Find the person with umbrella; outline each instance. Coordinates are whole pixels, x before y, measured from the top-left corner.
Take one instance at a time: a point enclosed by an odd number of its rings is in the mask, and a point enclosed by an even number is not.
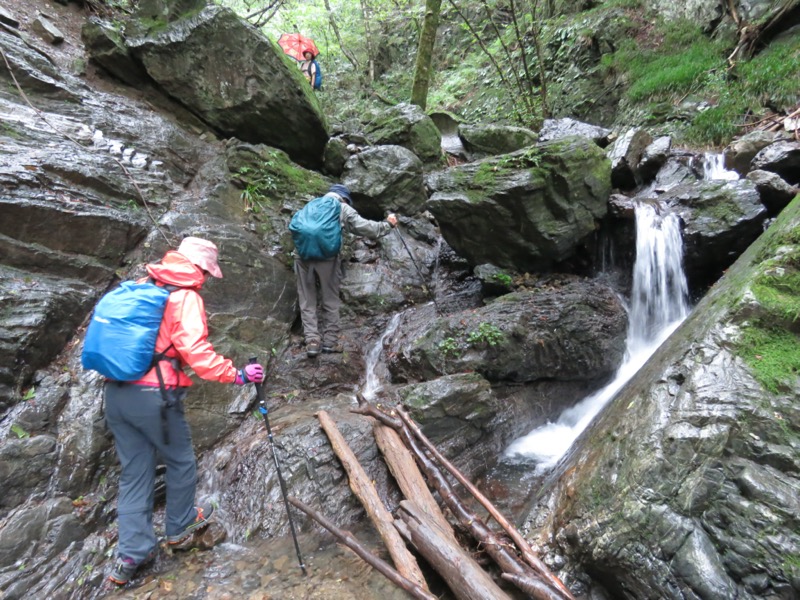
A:
[[[301,70],[309,83],[315,91],[321,89],[321,70],[318,63],[315,59],[315,55],[310,50],[306,50],[303,54],[304,58],[300,65]]]
[[[314,59],[320,54],[313,40],[298,33],[282,34],[277,43],[285,53],[295,59],[300,63],[300,68],[312,88],[320,91],[322,82],[322,75],[319,63]]]

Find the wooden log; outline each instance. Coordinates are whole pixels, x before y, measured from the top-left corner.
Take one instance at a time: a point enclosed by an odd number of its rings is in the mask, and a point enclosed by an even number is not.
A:
[[[394,527],[394,518],[384,506],[368,476],[347,444],[333,420],[326,411],[320,411],[317,415],[322,427],[329,439],[335,453],[339,458],[348,474],[350,486],[354,494],[358,497],[387,547],[396,568],[401,575],[427,590],[427,585],[415,558],[408,550],[402,538]]]
[[[437,597],[401,575],[389,564],[373,554],[367,549],[348,531],[338,528],[325,517],[296,498],[288,497],[289,502],[325,528],[341,542],[371,566],[400,588],[407,592],[413,597],[422,600],[437,600]]]
[[[518,588],[527,594],[532,598],[547,598],[551,592],[544,581],[531,579],[532,578],[523,578],[513,574],[507,573],[502,573],[501,577],[506,580],[512,583]]]
[[[422,432],[419,427],[403,409],[398,408],[396,412],[403,422],[431,455],[481,504],[508,535],[517,547],[525,561],[538,573],[559,590],[566,600],[574,600],[574,596],[558,577],[541,561],[521,534],[479,490],[447,459],[438,450]]]
[[[395,525],[405,538],[410,541],[427,561],[440,575],[458,600],[510,600],[509,596],[497,584],[454,540],[442,534],[438,525],[419,507],[413,501],[403,500]]]
[[[455,542],[455,536],[452,527],[443,514],[432,494],[412,455],[395,430],[376,421],[373,426],[373,432],[378,446],[392,474],[405,498],[414,501],[415,505],[433,520],[441,530],[443,534]]]
[[[389,426],[399,426],[398,433],[406,446],[410,449],[429,482],[437,491],[448,508],[466,531],[468,531],[503,571],[517,576],[514,582],[531,579],[530,589],[544,588],[534,597],[538,600],[564,600],[565,594],[547,580],[543,586],[536,585],[536,578],[542,578],[541,574],[535,572],[502,542],[496,534],[475,514],[468,509],[454,492],[451,485],[439,469],[420,447],[415,437],[404,423],[384,413],[375,407],[364,402],[357,408],[351,409],[352,412],[372,416]]]

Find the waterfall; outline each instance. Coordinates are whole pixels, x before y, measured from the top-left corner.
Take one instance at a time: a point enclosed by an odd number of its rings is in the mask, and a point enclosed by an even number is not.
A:
[[[739,174],[734,171],[727,170],[724,165],[724,158],[723,154],[715,153],[704,153],[703,167],[704,179],[709,180],[739,180]]]
[[[633,285],[629,310],[629,322],[625,356],[613,379],[609,384],[562,413],[556,421],[548,423],[515,440],[503,454],[510,461],[534,461],[538,472],[543,472],[553,467],[567,451],[580,434],[622,387],[644,364],[685,318],[689,311],[687,285],[682,266],[683,249],[678,218],[671,214],[661,214],[652,204],[636,204],[636,258],[633,274]]]
[[[366,400],[370,401],[374,400],[377,393],[382,388],[381,381],[383,379],[378,372],[379,361],[382,353],[384,342],[387,338],[394,334],[400,322],[402,313],[396,313],[390,321],[385,331],[372,347],[368,351],[365,358],[365,382],[362,390],[362,394]]]

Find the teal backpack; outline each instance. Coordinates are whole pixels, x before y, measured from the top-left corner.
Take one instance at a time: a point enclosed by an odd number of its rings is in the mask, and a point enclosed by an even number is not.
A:
[[[312,200],[293,215],[289,227],[298,254],[302,260],[325,260],[335,257],[341,249],[342,237],[340,220],[341,208],[341,202],[335,196],[327,195]]]

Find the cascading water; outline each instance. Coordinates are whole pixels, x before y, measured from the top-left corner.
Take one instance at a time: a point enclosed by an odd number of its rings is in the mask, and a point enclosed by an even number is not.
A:
[[[399,324],[403,313],[396,313],[390,321],[385,331],[373,346],[367,353],[365,359],[365,382],[361,392],[365,399],[369,401],[374,400],[377,393],[382,387],[381,381],[384,380],[379,372],[379,361],[382,353],[384,342],[387,338],[393,335]]]
[[[637,204],[636,209],[636,222],[637,240],[625,357],[614,378],[608,385],[562,413],[556,422],[547,424],[514,441],[505,452],[505,458],[514,461],[535,461],[537,472],[542,473],[555,465],[581,433],[620,389],[644,364],[660,345],[686,317],[689,311],[687,284],[682,268],[683,251],[678,218],[671,214],[661,214],[652,204]]]
[[[704,179],[709,180],[739,180],[739,174],[735,171],[727,170],[724,165],[724,155],[715,153],[704,153],[703,167]]]

